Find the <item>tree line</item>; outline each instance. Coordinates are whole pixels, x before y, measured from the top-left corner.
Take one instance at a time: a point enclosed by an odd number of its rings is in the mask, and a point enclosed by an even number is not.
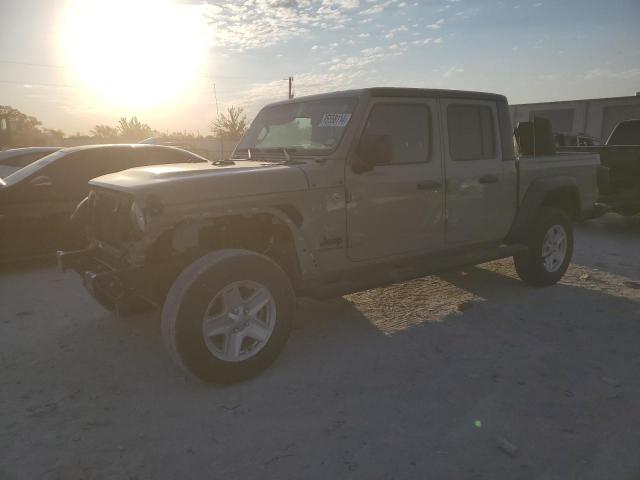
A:
[[[66,135],[62,130],[43,127],[42,122],[35,117],[26,114],[12,107],[0,105],[0,110],[8,121],[10,133],[9,147],[35,146],[63,144],[63,140],[85,140],[89,143],[135,143],[150,137],[161,137],[173,140],[186,142],[197,139],[212,138],[227,140],[238,140],[249,126],[243,108],[232,106],[217,116],[209,125],[210,135],[202,136],[199,131],[195,133],[186,131],[162,132],[154,129],[134,116],[130,118],[122,117],[115,126],[104,124],[95,125],[88,135],[84,135],[78,132],[74,135]]]

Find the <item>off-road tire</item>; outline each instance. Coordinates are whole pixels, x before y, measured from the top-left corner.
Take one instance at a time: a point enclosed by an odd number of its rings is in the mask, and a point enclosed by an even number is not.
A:
[[[171,287],[163,306],[161,317],[162,334],[166,346],[175,362],[190,374],[205,382],[215,384],[231,384],[254,377],[272,364],[284,347],[289,337],[295,312],[295,295],[288,276],[278,264],[266,256],[251,251],[236,249],[226,249],[207,254],[190,264],[177,278]],[[268,289],[276,308],[275,322],[271,335],[255,355],[242,361],[225,361],[215,356],[206,345],[203,333],[203,319],[213,299],[229,285],[241,281],[257,282]]]
[[[558,209],[542,207],[528,234],[528,251],[514,255],[514,261],[515,269],[521,279],[527,284],[539,287],[549,286],[558,282],[564,275],[571,261],[573,250],[573,230],[571,220],[564,211]],[[543,245],[547,234],[553,227],[560,227],[566,235],[566,250],[564,258],[557,268],[552,271],[546,268],[543,255]]]

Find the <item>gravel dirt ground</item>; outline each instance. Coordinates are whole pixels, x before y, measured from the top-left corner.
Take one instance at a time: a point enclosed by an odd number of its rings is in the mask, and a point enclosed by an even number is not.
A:
[[[0,479],[341,479],[640,479],[640,220],[609,216],[577,227],[574,263],[560,285],[544,289],[528,288],[517,279],[509,259],[323,302],[301,300],[295,329],[287,348],[272,368],[254,380],[231,387],[211,387],[186,378],[173,364],[161,343],[157,313],[117,321],[89,298],[76,275],[59,273],[52,265],[6,266],[0,274]]]

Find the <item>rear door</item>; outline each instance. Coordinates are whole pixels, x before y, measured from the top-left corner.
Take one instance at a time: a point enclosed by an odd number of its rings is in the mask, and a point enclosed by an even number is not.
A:
[[[76,206],[88,193],[88,180],[118,169],[119,159],[127,155],[128,147],[110,147],[108,148],[93,148],[67,153],[32,174],[13,187],[13,213],[2,225],[7,231],[6,235],[2,235],[1,247],[12,256],[22,256],[49,252],[64,247],[63,241],[69,235],[69,219]]]
[[[387,99],[379,98],[371,103],[362,135],[387,135],[391,137],[393,153],[391,163],[384,165],[375,165],[371,171],[356,173],[347,165],[346,179],[347,197],[348,256],[353,260],[360,261],[395,255],[439,249],[443,243],[443,175],[439,137],[437,101],[433,99]]]
[[[497,109],[495,101],[448,99],[441,99],[441,105],[446,181],[446,231],[445,236],[447,244],[469,244],[499,241],[504,235],[512,219],[513,198],[509,196],[512,191],[506,184],[503,172],[503,164],[499,136]]]

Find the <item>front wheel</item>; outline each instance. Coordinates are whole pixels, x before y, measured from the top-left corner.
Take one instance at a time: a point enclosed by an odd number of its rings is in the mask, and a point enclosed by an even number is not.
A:
[[[233,249],[217,251],[206,255],[195,261],[180,274],[170,289],[162,310],[162,332],[165,343],[174,360],[188,372],[207,383],[224,384],[237,382],[253,377],[268,367],[276,358],[285,345],[291,330],[295,308],[294,294],[288,277],[281,267],[268,257],[250,251]]]
[[[571,221],[564,211],[552,208],[542,208],[530,232],[527,251],[514,256],[515,269],[521,279],[528,284],[535,286],[547,286],[555,284],[562,278],[570,263],[573,251],[573,231]]]

